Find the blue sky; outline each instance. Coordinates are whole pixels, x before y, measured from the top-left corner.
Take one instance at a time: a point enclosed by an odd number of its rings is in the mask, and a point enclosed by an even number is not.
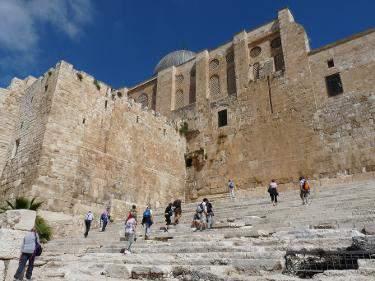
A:
[[[276,18],[278,10],[284,7],[290,8],[297,22],[301,23],[307,31],[312,48],[316,48],[370,28],[375,27],[375,0],[358,0],[354,1],[344,0],[292,0],[288,1],[278,0],[150,0],[0,0],[0,87],[6,87],[13,76],[23,78],[28,75],[39,76],[62,59],[72,63],[76,69],[83,70],[100,80],[115,87],[132,86],[150,77],[157,62],[166,54],[177,49],[188,49],[195,51],[213,48],[230,40],[237,33],[244,29],[250,30]]]

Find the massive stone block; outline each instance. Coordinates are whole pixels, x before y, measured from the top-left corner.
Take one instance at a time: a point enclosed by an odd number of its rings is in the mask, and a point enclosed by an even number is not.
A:
[[[21,248],[22,242],[24,237],[27,232],[18,230],[14,230],[10,229],[0,228],[0,239],[1,243],[0,252],[0,259],[14,259],[19,257],[20,255]]]
[[[28,231],[32,229],[35,225],[36,213],[35,211],[29,210],[20,209],[18,210],[9,210],[2,214],[0,214],[0,227],[2,228],[6,228],[14,230]]]

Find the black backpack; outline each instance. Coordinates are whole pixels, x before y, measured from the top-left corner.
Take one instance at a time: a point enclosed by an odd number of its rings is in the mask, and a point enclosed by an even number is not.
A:
[[[38,243],[36,233],[35,236],[35,256],[41,256],[43,250],[40,244]]]
[[[206,204],[207,208],[207,213],[212,213],[212,208],[213,208],[211,203],[209,202]]]

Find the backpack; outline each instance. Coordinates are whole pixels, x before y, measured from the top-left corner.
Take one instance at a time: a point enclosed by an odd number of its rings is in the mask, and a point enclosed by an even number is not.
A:
[[[146,209],[143,214],[144,219],[145,218],[147,218],[151,217],[151,210],[150,209]]]
[[[202,203],[200,203],[197,207],[196,212],[198,213],[202,213],[204,210]]]
[[[105,213],[102,213],[100,219],[103,221],[107,220],[107,217]]]
[[[212,205],[209,201],[209,203],[207,203],[207,212],[208,214],[213,213],[212,209]]]
[[[305,180],[303,185],[303,189],[306,191],[308,191],[310,189],[309,182],[308,184],[307,180]]]
[[[35,256],[41,256],[43,250],[40,244],[38,243],[36,233],[35,236],[35,252],[34,250]]]

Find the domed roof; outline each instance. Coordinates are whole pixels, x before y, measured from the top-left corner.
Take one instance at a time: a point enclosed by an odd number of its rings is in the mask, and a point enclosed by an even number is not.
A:
[[[156,74],[162,70],[166,69],[172,66],[177,66],[186,62],[190,60],[195,57],[196,53],[186,50],[179,50],[170,53],[162,58],[156,66],[154,70],[154,74]]]

